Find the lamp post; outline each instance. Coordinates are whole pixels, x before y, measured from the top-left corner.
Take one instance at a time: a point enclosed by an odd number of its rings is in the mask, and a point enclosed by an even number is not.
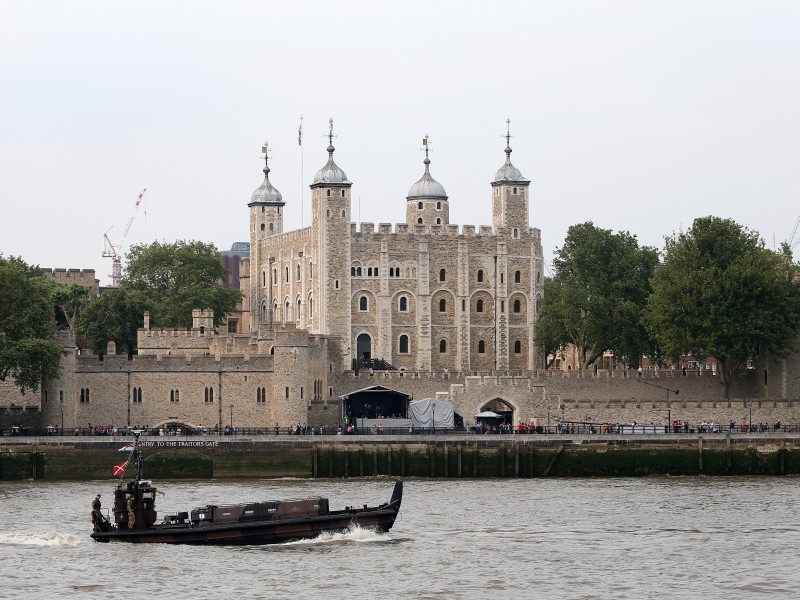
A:
[[[752,399],[750,399],[748,403],[749,405],[749,417],[748,428],[751,433],[753,429],[752,426]]]
[[[233,435],[233,416],[234,406],[231,402],[230,407],[230,427],[231,435]]]
[[[60,403],[61,417],[61,428],[60,433],[62,437],[64,434],[64,404],[62,399]]]
[[[679,394],[679,390],[675,390],[668,388],[646,381],[642,379],[637,379],[637,382],[643,384],[663,390],[666,392],[666,400],[669,405],[669,398],[671,393],[677,395]],[[667,412],[668,416],[668,427],[671,428],[671,413],[669,408],[665,409],[659,409]]]

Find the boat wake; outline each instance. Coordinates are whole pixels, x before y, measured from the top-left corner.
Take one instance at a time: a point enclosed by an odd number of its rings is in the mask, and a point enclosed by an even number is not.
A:
[[[45,532],[41,533],[0,533],[0,545],[50,546],[55,547],[64,547],[79,546],[88,543],[87,539],[71,534],[63,534],[56,532]]]
[[[284,543],[280,546],[313,546],[343,543],[350,543],[354,542],[358,543],[387,542],[391,540],[386,533],[379,533],[372,529],[364,528],[357,526],[353,526],[344,532],[338,533],[324,533],[315,538],[298,540]]]

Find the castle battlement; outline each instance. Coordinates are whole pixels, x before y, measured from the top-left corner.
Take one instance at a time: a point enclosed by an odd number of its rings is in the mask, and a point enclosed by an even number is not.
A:
[[[387,235],[406,236],[411,239],[421,236],[436,236],[440,238],[453,238],[451,239],[478,237],[511,237],[512,228],[506,227],[501,228],[496,231],[494,227],[489,225],[460,225],[456,224],[438,225],[413,225],[410,229],[408,223],[398,223],[393,225],[389,223],[379,223],[376,231],[375,222],[364,222],[358,223],[350,222],[350,235],[355,239],[368,240],[372,237],[382,237]],[[541,231],[536,228],[528,228],[528,235],[538,242],[541,237]],[[274,239],[281,236],[274,236],[266,239]]]
[[[271,371],[273,367],[273,356],[263,355],[252,356],[244,354],[216,355],[135,355],[129,359],[124,355],[106,355],[101,359],[99,355],[83,354],[76,358],[76,373],[100,372],[113,373],[132,371],[132,372],[169,372],[173,371],[202,372]]]
[[[300,241],[310,241],[312,238],[312,229],[310,226],[304,228],[270,236],[258,240],[260,246],[265,248],[268,247],[279,246],[283,244]]]
[[[99,294],[99,279],[96,278],[96,271],[92,269],[41,268],[41,272],[43,276],[57,282],[67,284],[77,284],[88,288],[93,295]]]

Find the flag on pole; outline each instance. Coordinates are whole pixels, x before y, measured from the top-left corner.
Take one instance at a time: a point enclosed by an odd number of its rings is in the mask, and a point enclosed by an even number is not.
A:
[[[132,451],[134,448],[134,444],[130,443],[118,449],[118,451],[122,452],[127,451]]]
[[[302,145],[302,117],[301,115],[300,123],[298,131],[298,143],[301,147]]]
[[[128,464],[127,461],[114,466],[113,470],[113,474],[114,476],[121,475],[123,474]]]

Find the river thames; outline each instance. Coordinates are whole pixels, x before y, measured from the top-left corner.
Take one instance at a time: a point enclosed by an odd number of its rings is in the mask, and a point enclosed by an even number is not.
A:
[[[111,503],[114,481],[64,482],[0,482],[0,598],[29,599],[70,598],[195,598],[199,599],[302,598],[616,598],[800,598],[800,552],[797,478],[759,478],[653,477],[635,479],[407,480],[400,517],[388,535],[361,530],[317,540],[258,547],[204,547],[94,543],[90,538],[90,504],[96,493],[103,493],[104,513]],[[157,503],[160,516],[202,505],[321,495],[329,497],[331,508],[389,501],[392,480],[367,478],[344,480],[260,480],[160,481]]]

